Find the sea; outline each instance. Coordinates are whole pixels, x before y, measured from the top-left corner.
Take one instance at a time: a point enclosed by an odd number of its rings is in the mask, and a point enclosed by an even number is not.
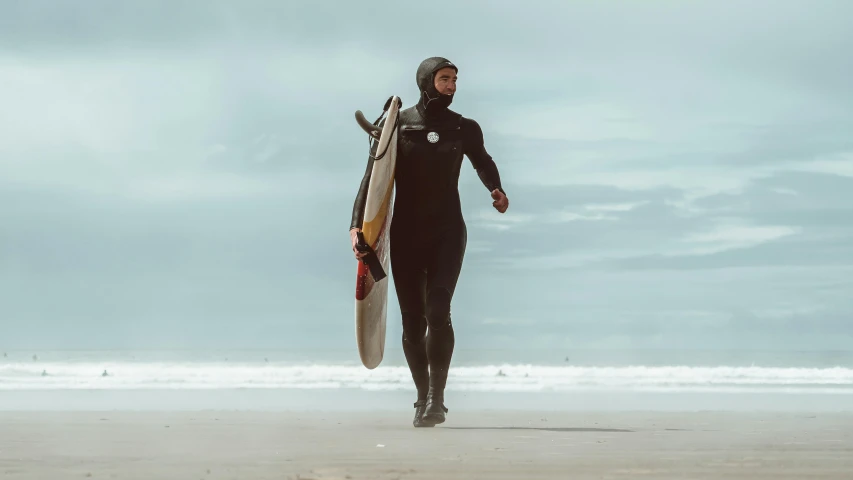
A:
[[[56,351],[12,350],[0,353],[0,410],[84,408],[383,408],[409,404],[415,392],[402,350],[389,348],[381,365],[371,370],[361,365],[354,347],[350,349],[222,350],[63,350]],[[457,348],[448,380],[448,399],[455,395],[464,408],[600,408],[608,406],[619,409],[678,408],[706,409],[725,408],[822,407],[836,410],[853,408],[853,351],[697,350],[693,349],[479,350]]]

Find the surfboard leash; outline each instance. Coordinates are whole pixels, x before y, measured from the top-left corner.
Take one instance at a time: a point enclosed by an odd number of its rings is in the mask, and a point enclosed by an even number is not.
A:
[[[373,141],[379,142],[379,139],[375,139],[368,135],[369,145],[369,156],[374,160],[379,160],[383,158],[387,152],[391,142],[389,141],[387,145],[385,150],[380,154],[374,157],[370,152],[372,152],[374,146]],[[374,125],[379,126],[379,123],[382,118],[385,117],[391,105],[391,102],[395,96],[391,96],[386,102],[382,113],[373,123]],[[393,128],[396,129],[399,123],[399,115],[397,115]],[[398,96],[398,100],[401,105],[402,101]]]

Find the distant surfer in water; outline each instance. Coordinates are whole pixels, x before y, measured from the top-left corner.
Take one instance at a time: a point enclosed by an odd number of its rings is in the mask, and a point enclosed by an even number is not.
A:
[[[421,95],[416,105],[399,112],[398,149],[395,174],[396,195],[390,233],[390,249],[391,267],[402,316],[403,331],[402,345],[417,391],[413,424],[417,427],[430,427],[443,422],[448,411],[444,404],[444,392],[455,341],[450,313],[451,301],[461,269],[467,241],[467,231],[461,210],[458,182],[464,155],[468,157],[482,182],[491,194],[494,208],[503,214],[510,205],[501,184],[497,166],[485,149],[482,130],[477,122],[448,109],[455,95],[458,67],[443,57],[431,57],[421,63],[415,76]],[[350,232],[355,257],[360,259],[365,255],[357,250],[358,234],[362,223],[376,142],[354,203]]]

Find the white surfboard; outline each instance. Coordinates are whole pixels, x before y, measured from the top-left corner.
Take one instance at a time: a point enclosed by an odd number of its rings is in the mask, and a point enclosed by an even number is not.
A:
[[[375,369],[383,360],[386,332],[387,303],[390,273],[389,233],[393,209],[394,178],[397,150],[397,119],[401,101],[396,96],[391,99],[379,140],[374,161],[366,199],[362,228],[364,240],[372,247],[387,276],[376,282],[366,263],[358,262],[355,302],[355,330],[359,356],[364,366],[369,369]]]

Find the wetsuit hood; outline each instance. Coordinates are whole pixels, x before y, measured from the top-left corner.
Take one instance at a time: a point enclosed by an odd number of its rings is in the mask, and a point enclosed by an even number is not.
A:
[[[423,113],[438,113],[448,108],[453,99],[453,94],[449,95],[441,95],[436,89],[434,83],[434,77],[436,72],[442,68],[449,67],[458,72],[458,67],[449,60],[442,57],[430,57],[425,60],[419,65],[416,76],[416,80],[420,91],[420,100],[418,104],[418,109]]]

